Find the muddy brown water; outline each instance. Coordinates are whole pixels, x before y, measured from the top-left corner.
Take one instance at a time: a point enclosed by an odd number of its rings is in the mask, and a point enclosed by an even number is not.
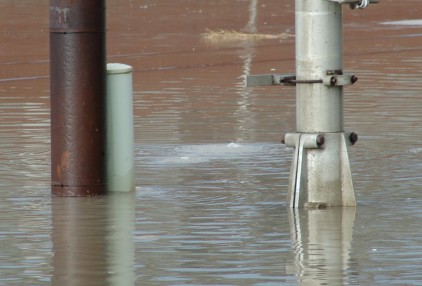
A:
[[[295,106],[294,89],[287,87],[244,88],[241,77],[247,74],[294,72],[294,1],[257,0],[245,1],[151,0],[107,0],[108,30],[108,61],[125,63],[134,66],[134,87],[136,190],[134,194],[93,198],[51,198],[50,193],[48,5],[47,0],[27,1],[0,0],[0,285],[420,285],[422,278],[422,144],[422,13],[422,2],[418,0],[385,0],[364,10],[344,10],[344,69],[359,76],[359,83],[345,88],[345,128],[359,133],[360,141],[349,150],[358,208],[291,212],[285,205],[292,150],[280,145],[281,134],[295,129]],[[203,35],[215,31],[218,39],[212,42]],[[237,33],[238,38],[220,36],[221,31]],[[249,38],[242,33],[261,34]]]

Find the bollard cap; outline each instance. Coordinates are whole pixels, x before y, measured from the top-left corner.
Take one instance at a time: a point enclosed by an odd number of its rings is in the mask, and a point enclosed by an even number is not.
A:
[[[133,67],[125,64],[117,63],[108,63],[107,66],[107,74],[121,74],[130,73],[133,71]]]

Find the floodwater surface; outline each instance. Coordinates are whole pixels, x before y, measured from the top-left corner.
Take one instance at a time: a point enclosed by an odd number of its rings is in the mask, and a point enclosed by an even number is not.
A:
[[[295,89],[287,86],[246,88],[242,79],[246,74],[294,73],[294,1],[259,0],[215,1],[181,0],[107,1],[107,38],[108,62],[120,62],[134,66],[134,100],[136,192],[89,198],[57,198],[50,195],[50,158],[48,0],[26,1],[0,0],[0,285],[420,285],[422,280],[422,48],[422,2],[418,0],[384,0],[363,10],[344,9],[344,69],[357,75],[360,81],[345,88],[345,129],[359,134],[359,141],[349,151],[358,208],[291,211],[285,203],[293,151],[279,143],[283,133],[295,130]]]

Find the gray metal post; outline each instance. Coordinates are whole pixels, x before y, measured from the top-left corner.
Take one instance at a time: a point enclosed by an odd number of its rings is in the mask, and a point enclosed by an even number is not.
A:
[[[308,1],[300,0],[296,0],[295,24],[296,26],[296,80],[317,80],[325,77],[328,71],[332,71],[333,74],[341,74],[342,68],[342,6],[338,4],[324,0]],[[341,86],[327,86],[320,83],[296,84],[296,127],[298,132],[312,133],[323,132],[343,132],[343,94]]]
[[[288,203],[291,207],[352,206],[356,205],[347,150],[350,140],[344,133],[343,122],[343,86],[338,84],[338,77],[343,77],[342,66],[342,8],[341,4],[325,0],[308,1],[304,0],[296,0],[295,20],[296,24],[296,123],[297,133],[285,135],[285,144],[295,148],[290,177]]]
[[[343,74],[342,65],[342,4],[349,4],[352,9],[357,8],[361,9],[365,8],[371,3],[377,3],[377,0],[296,0],[295,18],[296,22],[296,74],[246,76],[246,86],[285,85],[296,85],[296,125],[297,133],[287,133],[283,140],[286,146],[295,148],[291,169],[287,203],[291,208],[309,207],[356,206],[355,198],[347,149],[349,145],[353,145],[358,139],[357,134],[344,131],[343,120],[343,85],[355,84],[357,77],[353,75]]]

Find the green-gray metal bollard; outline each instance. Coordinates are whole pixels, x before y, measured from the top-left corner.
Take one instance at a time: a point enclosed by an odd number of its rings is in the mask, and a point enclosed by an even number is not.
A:
[[[135,190],[134,181],[134,152],[133,148],[134,140],[133,114],[132,67],[128,65],[116,63],[111,63],[107,65],[107,90],[106,103],[107,143],[106,154],[107,162],[107,173],[108,191],[117,192],[129,192]]]

